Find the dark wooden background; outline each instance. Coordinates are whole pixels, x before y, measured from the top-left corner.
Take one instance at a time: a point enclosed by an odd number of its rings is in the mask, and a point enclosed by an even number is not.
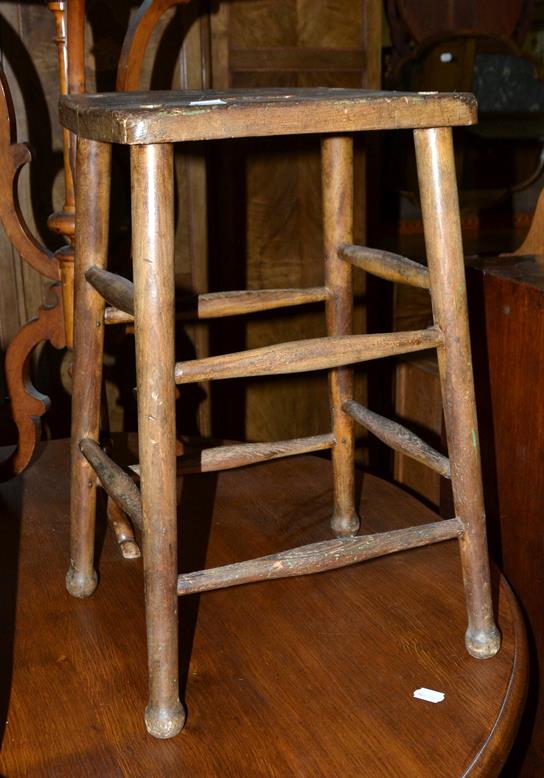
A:
[[[281,142],[243,141],[179,147],[176,154],[176,280],[178,289],[197,292],[223,289],[320,285],[322,278],[320,169],[317,137]],[[380,81],[382,5],[376,0],[357,2],[350,0],[234,0],[223,2],[195,0],[188,6],[168,11],[150,43],[141,86],[186,88],[266,86],[378,86]],[[19,182],[23,210],[38,235],[51,248],[59,244],[47,229],[47,216],[62,205],[61,138],[56,112],[58,91],[53,19],[44,2],[0,2],[0,50],[14,98],[19,140],[30,140],[34,160]],[[306,435],[325,430],[329,423],[325,375],[219,383],[213,387],[212,404],[208,385],[183,392],[178,410],[180,431],[261,440]],[[230,351],[325,333],[321,305],[299,312],[255,316],[247,322],[236,319],[208,329],[207,325],[184,327],[178,334],[178,359]],[[136,3],[125,0],[89,0],[86,53],[88,89],[113,90],[122,40]],[[4,350],[18,329],[47,298],[47,284],[22,262],[0,233],[0,349]],[[117,329],[108,342],[107,379],[113,429],[135,428],[132,338]],[[45,420],[47,433],[56,437],[68,434],[69,398],[68,360],[46,345],[36,360],[37,386],[53,396],[54,406]],[[111,263],[117,269],[129,273],[129,200],[126,182],[126,160],[121,153],[115,156]],[[364,147],[359,147],[356,162],[356,239],[364,239]],[[363,282],[358,280],[357,331],[363,330]],[[358,383],[358,395],[364,395],[364,374]]]

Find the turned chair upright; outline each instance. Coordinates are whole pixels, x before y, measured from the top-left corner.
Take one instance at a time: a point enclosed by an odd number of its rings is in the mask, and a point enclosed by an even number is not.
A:
[[[318,572],[455,537],[459,539],[468,617],[465,645],[473,657],[491,657],[499,650],[500,636],[493,620],[466,302],[464,272],[451,127],[475,122],[476,106],[472,97],[459,94],[408,94],[334,89],[276,90],[245,92],[164,92],[84,95],[61,99],[61,121],[77,138],[75,309],[72,445],[71,562],[66,585],[73,596],[87,597],[97,584],[93,555],[97,480],[142,529],[145,582],[150,697],[145,716],[148,732],[159,738],[172,737],[184,726],[185,714],[179,698],[177,598],[181,595],[255,581]],[[322,288],[228,292],[204,295],[199,299],[198,316],[214,317],[322,301],[326,306],[327,336],[176,364],[174,353],[174,276],[173,143],[236,137],[302,134],[321,133],[325,282]],[[334,480],[333,539],[254,560],[177,576],[175,384],[318,370],[329,370],[332,433],[303,439],[208,449],[202,456],[200,470],[218,470],[320,449],[331,449]],[[428,263],[427,268],[393,253],[352,245],[353,199],[352,132],[405,128],[414,131]],[[456,517],[431,524],[369,536],[356,535],[359,528],[354,499],[354,419],[387,443],[452,479]],[[352,401],[352,365],[358,362],[436,347],[442,385],[449,458],[437,453],[407,430]],[[136,344],[140,489],[98,446],[104,323],[134,321]],[[431,289],[435,325],[423,331],[360,335],[352,335],[352,267],[395,281]],[[111,147],[113,143],[130,145],[134,284],[107,271]]]

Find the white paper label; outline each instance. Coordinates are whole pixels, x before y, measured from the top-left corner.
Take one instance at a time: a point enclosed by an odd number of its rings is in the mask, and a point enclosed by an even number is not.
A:
[[[208,100],[199,100],[190,102],[188,106],[201,106],[222,105],[226,105],[226,101],[219,99],[210,99]]]
[[[419,699],[436,704],[437,703],[442,702],[445,698],[445,693],[422,687],[423,688],[416,689],[413,694],[413,697]]]

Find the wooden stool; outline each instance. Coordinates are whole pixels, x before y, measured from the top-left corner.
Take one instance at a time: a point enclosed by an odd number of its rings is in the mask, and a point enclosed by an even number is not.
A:
[[[318,572],[455,537],[459,538],[468,613],[466,648],[474,657],[493,657],[501,644],[492,609],[466,303],[464,271],[451,132],[451,127],[475,122],[475,99],[463,94],[408,94],[336,89],[272,90],[253,92],[166,92],[87,95],[61,99],[61,123],[78,136],[76,217],[75,322],[72,442],[71,563],[67,578],[67,590],[76,597],[90,596],[97,584],[93,555],[97,480],[142,529],[145,582],[150,696],[145,718],[148,731],[160,739],[176,735],[186,717],[179,699],[177,596],[261,580]],[[174,324],[173,142],[287,134],[321,133],[326,286],[314,289],[245,291],[202,295],[198,301],[198,316],[213,317],[325,301],[328,337],[270,346],[240,353],[174,363]],[[329,369],[332,434],[281,442],[238,445],[206,450],[197,469],[219,470],[320,449],[331,449],[335,487],[331,527],[337,538],[250,561],[177,576],[175,384]],[[352,245],[352,133],[360,130],[414,129],[429,269],[400,256]],[[355,536],[360,524],[354,508],[353,419],[362,424],[387,443],[452,479],[456,517],[423,526],[365,536]],[[407,430],[352,401],[352,363],[432,348],[437,347],[449,449],[449,460],[429,447]],[[98,447],[104,323],[135,320],[141,488]],[[418,332],[351,335],[351,278],[353,265],[389,280],[431,289],[435,326]],[[131,145],[132,209],[134,284],[107,272],[111,146],[114,142]]]

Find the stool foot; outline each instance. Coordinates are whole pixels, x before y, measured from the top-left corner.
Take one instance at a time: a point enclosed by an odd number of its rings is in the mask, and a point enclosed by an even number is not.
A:
[[[148,733],[154,737],[160,739],[166,739],[174,737],[183,729],[186,718],[185,710],[179,701],[171,708],[160,708],[148,706],[145,712],[145,722]]]
[[[72,596],[80,599],[88,597],[93,594],[97,586],[98,580],[96,572],[93,570],[91,575],[86,575],[77,570],[75,567],[71,566],[66,575],[66,589]]]
[[[126,540],[119,544],[119,548],[124,559],[135,559],[141,557],[141,553],[140,549],[138,545],[135,541],[131,540]]]
[[[344,515],[334,514],[331,520],[331,528],[336,537],[348,537],[356,535],[360,526],[360,521],[356,512],[352,512],[351,514]]]
[[[501,636],[497,627],[494,625],[487,630],[481,631],[475,631],[470,628],[465,632],[465,643],[468,653],[472,656],[478,659],[486,659],[491,658],[497,654],[500,648],[501,642]]]

